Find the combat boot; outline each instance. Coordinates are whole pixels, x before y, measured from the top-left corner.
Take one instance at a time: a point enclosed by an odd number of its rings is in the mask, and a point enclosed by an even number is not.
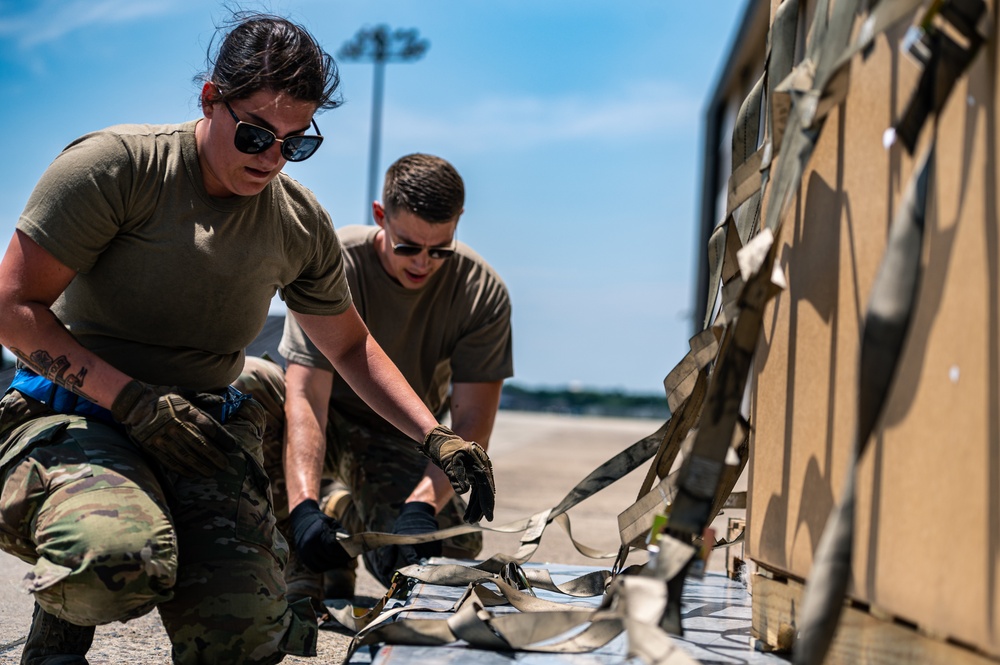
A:
[[[87,665],[86,654],[92,644],[95,632],[94,626],[78,626],[56,617],[46,612],[36,603],[34,607],[31,627],[22,652],[21,665]]]
[[[346,567],[332,569],[325,571],[323,577],[323,593],[325,598],[330,599],[342,599],[353,600],[355,592],[357,560],[355,559],[348,563]]]

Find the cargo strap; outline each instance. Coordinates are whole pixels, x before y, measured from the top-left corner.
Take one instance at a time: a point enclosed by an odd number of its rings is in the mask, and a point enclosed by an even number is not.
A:
[[[582,480],[556,505],[526,518],[498,526],[488,527],[477,525],[457,526],[431,533],[415,535],[398,535],[375,532],[366,532],[342,537],[339,541],[352,556],[387,545],[423,543],[478,531],[490,531],[504,533],[523,533],[520,547],[514,555],[497,554],[477,566],[486,572],[497,572],[508,562],[524,563],[529,560],[539,545],[542,535],[550,523],[557,522],[567,533],[578,552],[592,558],[615,558],[616,552],[607,553],[581,544],[572,537],[569,517],[566,513],[577,504],[638,468],[654,455],[669,424],[669,420],[655,432],[634,443],[595,469]]]
[[[709,266],[708,300],[703,328],[708,328],[712,321],[720,286],[729,283],[736,274],[735,252],[756,233],[759,224],[763,192],[770,163],[779,152],[788,113],[788,104],[775,105],[775,88],[792,71],[800,0],[784,0],[779,6],[769,33],[764,72],[742,104],[738,114],[732,140],[732,169],[727,188],[727,209],[723,221],[713,232],[708,242]],[[762,108],[766,113],[763,137],[760,123]]]
[[[574,654],[590,652],[606,644],[623,632],[628,635],[628,656],[659,665],[695,665],[696,661],[686,655],[670,637],[659,628],[666,603],[666,587],[659,578],[636,575],[623,575],[614,578],[600,605],[596,609],[564,606],[539,599],[499,578],[472,582],[460,600],[450,608],[411,605],[391,608],[358,632],[351,644],[344,662],[348,661],[357,649],[366,645],[383,643],[434,646],[451,644],[461,640],[473,648],[492,650]],[[449,613],[448,619],[393,618],[404,612],[424,612]],[[522,611],[515,613],[492,613],[485,608],[509,604]],[[580,629],[569,637],[552,641],[575,629]],[[500,593],[492,592],[486,584],[496,587]]]

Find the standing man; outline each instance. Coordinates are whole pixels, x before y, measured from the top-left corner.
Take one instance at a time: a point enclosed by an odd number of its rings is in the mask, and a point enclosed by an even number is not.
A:
[[[463,438],[487,447],[499,404],[503,380],[513,375],[509,296],[498,274],[474,251],[456,240],[456,228],[464,207],[464,183],[454,167],[440,157],[416,153],[399,159],[387,170],[381,202],[372,202],[376,225],[338,228],[352,299],[370,331],[430,410],[440,417],[450,410],[452,430]],[[327,597],[353,596],[353,561],[342,551],[331,555],[330,549],[299,537],[298,514],[320,504],[322,480],[333,478],[345,489],[326,499],[324,510],[350,533],[369,531],[415,534],[439,529],[481,519],[484,511],[465,505],[441,470],[426,461],[403,434],[367,406],[339,376],[292,316],[288,315],[279,351],[289,362],[283,378],[278,365],[250,358],[241,381],[253,395],[267,394],[269,418],[265,447],[278,511],[287,503],[291,516],[279,522],[295,547],[286,575],[290,591],[315,598],[321,593],[319,572],[329,571]],[[388,547],[364,554],[367,567],[385,585],[396,568],[439,553],[468,559],[478,554],[482,541],[479,533],[439,542],[408,547]]]

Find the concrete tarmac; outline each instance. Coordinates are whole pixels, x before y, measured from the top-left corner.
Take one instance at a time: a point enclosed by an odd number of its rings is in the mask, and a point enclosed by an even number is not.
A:
[[[556,505],[589,472],[626,447],[656,430],[662,423],[655,420],[606,418],[500,411],[489,448],[497,483],[497,506],[493,526],[515,521]],[[155,611],[136,620],[99,627],[88,659],[93,663],[140,665],[170,663],[170,644]],[[614,554],[619,547],[617,515],[633,503],[647,469],[646,465],[569,511],[574,536],[580,543]],[[29,566],[15,558],[0,552],[0,665],[19,663],[22,645],[29,626],[33,600],[18,588]],[[613,560],[594,560],[577,552],[566,533],[556,525],[549,526],[532,561],[610,567]],[[349,636],[325,629],[319,636],[319,659],[288,657],[283,663],[340,663],[350,640]],[[499,552],[512,553],[518,548],[519,535],[485,532],[482,559]],[[361,569],[356,590],[358,604],[380,597],[385,589]],[[647,558],[644,551],[632,552],[628,563],[642,563]],[[724,559],[714,555],[709,568],[724,568]],[[729,511],[734,517],[746,511]]]

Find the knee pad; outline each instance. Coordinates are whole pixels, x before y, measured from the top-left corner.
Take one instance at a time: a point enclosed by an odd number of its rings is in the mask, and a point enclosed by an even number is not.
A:
[[[39,512],[35,533],[38,561],[25,578],[24,586],[47,612],[78,625],[95,625],[131,619],[146,613],[159,603],[170,599],[177,574],[177,550],[174,532],[167,517],[150,497],[135,487],[103,488],[95,491],[73,492],[71,487],[60,493]]]

